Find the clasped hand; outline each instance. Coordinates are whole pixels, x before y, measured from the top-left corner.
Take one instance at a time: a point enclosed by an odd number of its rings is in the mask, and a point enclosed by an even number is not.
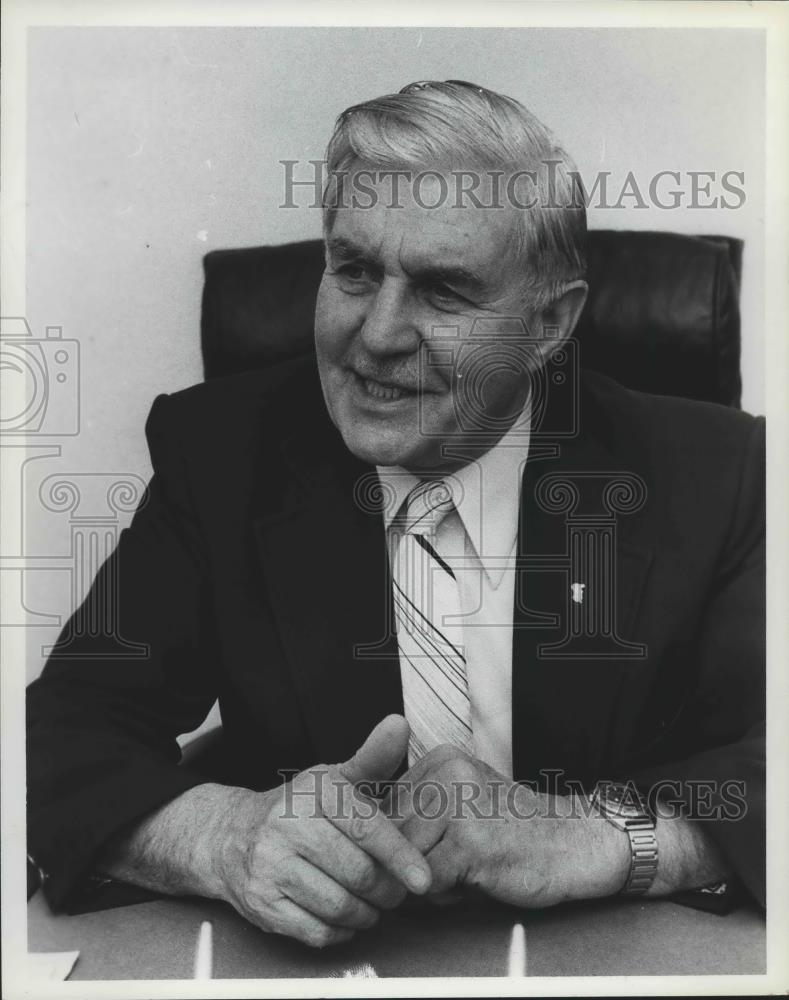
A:
[[[429,862],[432,878],[429,898],[439,903],[455,901],[468,889],[519,907],[539,908],[570,900],[605,895],[618,890],[627,872],[629,853],[627,839],[582,806],[579,800],[543,793],[524,784],[515,783],[480,760],[458,748],[442,744],[424,755],[395,785],[385,807],[399,829]]]
[[[399,906],[409,890],[440,903],[469,888],[517,906],[540,907],[585,895],[602,895],[611,888],[589,876],[589,821],[569,822],[556,808],[568,800],[547,797],[505,778],[487,765],[452,746],[439,746],[416,763],[394,786],[382,803],[364,792],[364,785],[390,780],[406,752],[409,730],[404,717],[389,716],[375,728],[361,749],[345,764],[316,766],[296,775],[290,783],[264,793],[243,792],[228,818],[217,862],[223,895],[246,918],[263,929],[292,936],[316,947],[341,942],[376,923],[381,911]]]
[[[403,717],[389,716],[378,725],[355,756],[341,765],[318,765],[296,775],[291,782],[265,793],[242,792],[227,818],[216,863],[222,887],[220,894],[251,922],[265,930],[285,934],[317,947],[349,940],[356,930],[372,927],[383,909],[395,908],[409,891],[423,894],[431,884],[430,869],[422,854],[384,813],[375,799],[363,793],[364,784],[389,779],[404,756],[409,730]]]

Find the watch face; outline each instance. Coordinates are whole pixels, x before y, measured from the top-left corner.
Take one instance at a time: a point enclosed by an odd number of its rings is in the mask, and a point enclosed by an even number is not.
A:
[[[607,815],[628,818],[643,815],[646,811],[643,799],[638,790],[631,784],[626,785],[617,783],[601,782],[597,787],[599,804],[604,808]]]

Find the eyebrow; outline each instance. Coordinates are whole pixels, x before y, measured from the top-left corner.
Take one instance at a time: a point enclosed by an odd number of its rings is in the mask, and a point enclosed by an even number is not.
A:
[[[360,260],[366,263],[375,264],[374,258],[366,251],[361,247],[346,238],[338,237],[330,237],[327,241],[326,245],[327,253],[345,260]]]
[[[452,285],[458,285],[478,293],[486,288],[486,282],[479,274],[464,266],[446,265],[428,265],[405,271],[409,278],[422,282],[430,281]],[[380,263],[367,251],[347,238],[339,237],[330,237],[327,241],[327,253],[345,260],[355,260],[360,261],[380,269]]]

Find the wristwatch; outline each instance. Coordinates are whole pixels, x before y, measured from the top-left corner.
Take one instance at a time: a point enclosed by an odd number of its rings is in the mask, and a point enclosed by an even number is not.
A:
[[[603,781],[596,785],[591,797],[591,802],[603,817],[619,829],[628,834],[631,848],[631,866],[627,881],[619,894],[630,896],[643,894],[648,890],[655,878],[658,867],[658,847],[655,829],[655,820],[649,809],[646,797],[631,784],[623,784]]]

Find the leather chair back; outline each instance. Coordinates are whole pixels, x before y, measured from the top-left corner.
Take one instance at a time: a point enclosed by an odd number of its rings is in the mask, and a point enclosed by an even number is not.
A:
[[[743,242],[729,237],[697,237],[671,233],[598,230],[589,233],[589,299],[576,333],[583,365],[604,372],[628,387],[654,393],[680,396],[739,407],[741,393],[739,288]],[[323,269],[322,241],[315,240],[283,245],[212,251],[204,257],[205,278],[201,331],[205,378],[210,378],[266,366],[313,351],[313,320],[316,296]]]

